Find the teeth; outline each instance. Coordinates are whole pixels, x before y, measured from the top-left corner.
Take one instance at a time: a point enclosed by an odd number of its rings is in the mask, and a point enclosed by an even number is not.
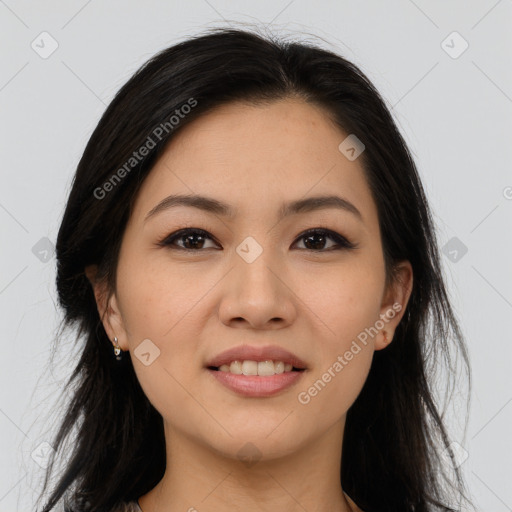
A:
[[[249,360],[242,361],[233,361],[230,365],[224,364],[219,367],[220,371],[233,373],[234,374],[269,376],[276,374],[280,374],[284,372],[290,372],[293,368],[292,364],[279,361],[275,362],[270,360],[259,362]]]
[[[219,368],[223,371],[228,371],[235,374],[241,374],[243,373],[242,368],[242,363],[239,361],[235,361],[230,364],[232,365],[223,365]],[[226,370],[222,370],[222,367],[226,367]]]

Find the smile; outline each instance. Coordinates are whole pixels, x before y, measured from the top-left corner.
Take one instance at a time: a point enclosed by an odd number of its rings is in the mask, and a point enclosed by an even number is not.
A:
[[[219,367],[210,367],[213,369],[223,372],[227,372],[238,375],[249,375],[270,376],[276,374],[281,374],[285,372],[296,371],[300,371],[304,370],[293,367],[291,363],[285,363],[282,361],[276,361],[268,360],[259,362],[251,360],[246,360],[242,361],[236,360],[229,363],[223,364]]]

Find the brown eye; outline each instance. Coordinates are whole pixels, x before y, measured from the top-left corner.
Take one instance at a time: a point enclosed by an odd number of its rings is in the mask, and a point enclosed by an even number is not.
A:
[[[199,229],[189,229],[180,230],[170,235],[161,242],[160,245],[167,246],[171,246],[174,248],[190,251],[194,251],[196,252],[202,249],[205,249],[204,245],[206,240],[213,240],[211,236],[206,231]],[[183,245],[178,245],[178,243],[182,243]],[[207,249],[213,247],[205,247]]]
[[[353,244],[344,237],[332,231],[318,228],[313,228],[301,234],[298,240],[304,240],[305,248],[302,250],[308,250],[316,252],[322,252],[330,250],[348,249],[352,249],[357,246]],[[329,239],[335,242],[333,247],[325,248],[325,245]]]

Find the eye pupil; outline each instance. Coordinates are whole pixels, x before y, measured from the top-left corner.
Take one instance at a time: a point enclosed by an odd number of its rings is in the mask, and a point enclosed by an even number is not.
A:
[[[198,233],[191,233],[186,235],[182,236],[182,240],[184,241],[185,248],[190,249],[195,249],[200,248],[202,247],[201,243],[199,243],[200,247],[197,246],[197,242],[196,244],[192,243],[192,247],[187,244],[187,242],[192,242],[190,241],[196,237],[201,238],[202,238],[202,242],[204,243],[204,238],[202,234]]]
[[[307,249],[311,249],[313,250],[318,249],[322,249],[325,244],[325,239],[326,237],[321,233],[314,233],[304,237],[304,242]],[[308,243],[315,238],[320,239],[320,243],[313,243],[313,247],[309,246]]]

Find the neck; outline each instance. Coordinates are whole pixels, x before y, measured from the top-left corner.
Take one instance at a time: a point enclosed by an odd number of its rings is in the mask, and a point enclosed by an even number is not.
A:
[[[353,502],[342,490],[340,482],[341,451],[344,423],[344,417],[314,441],[283,456],[283,448],[267,442],[263,451],[251,443],[239,443],[243,450],[234,450],[235,457],[213,451],[211,446],[204,445],[165,424],[167,462],[165,474],[157,486],[138,500],[143,512],[176,512],[190,511],[213,512],[232,511],[234,506],[247,512],[282,509],[291,512],[314,510],[318,512],[349,512],[358,511]],[[272,456],[272,450],[279,450],[280,456]]]

